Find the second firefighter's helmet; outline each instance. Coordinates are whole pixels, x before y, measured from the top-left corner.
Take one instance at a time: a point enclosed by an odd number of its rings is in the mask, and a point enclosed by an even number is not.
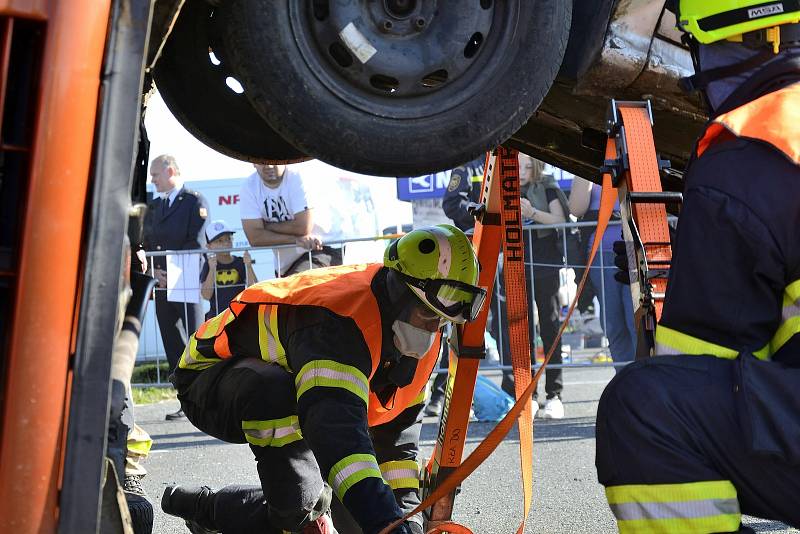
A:
[[[707,44],[727,39],[736,40],[742,35],[747,33],[800,22],[800,9],[796,0],[792,0],[765,2],[761,0],[670,0],[673,11],[677,7],[676,14],[679,28],[690,34],[700,43]]]
[[[444,319],[458,323],[462,323],[474,320],[481,308],[486,296],[486,290],[477,286],[479,270],[478,261],[469,238],[459,229],[450,225],[439,225],[415,229],[392,243],[386,250],[384,256],[384,265],[398,273],[403,282],[433,311]]]

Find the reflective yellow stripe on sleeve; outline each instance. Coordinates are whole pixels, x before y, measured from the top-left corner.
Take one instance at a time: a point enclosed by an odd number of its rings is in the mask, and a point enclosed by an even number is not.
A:
[[[606,496],[612,511],[617,519],[618,527],[621,534],[643,533],[704,533],[737,531],[741,517],[736,490],[730,481],[722,480],[676,484],[612,486],[606,488]]]
[[[332,488],[337,497],[342,501],[347,491],[357,483],[367,478],[377,478],[385,483],[375,457],[369,454],[354,454],[346,457],[339,461],[331,468],[328,478],[328,483]]]
[[[286,445],[302,439],[302,434],[300,430],[299,421],[297,416],[291,416],[283,418],[271,420],[255,421],[242,421],[242,430],[248,443],[262,447],[282,447]]]
[[[770,352],[773,354],[782,348],[792,337],[800,332],[800,279],[788,285],[785,289],[783,298],[781,323],[778,328],[770,343]]]
[[[352,393],[360,398],[368,405],[369,387],[367,377],[355,367],[343,364],[330,360],[313,360],[304,365],[297,374],[295,378],[296,391],[298,400],[309,390],[315,387],[341,388]]]
[[[419,466],[415,460],[397,460],[385,462],[379,465],[380,470],[385,481],[393,490],[402,489],[419,489]]]

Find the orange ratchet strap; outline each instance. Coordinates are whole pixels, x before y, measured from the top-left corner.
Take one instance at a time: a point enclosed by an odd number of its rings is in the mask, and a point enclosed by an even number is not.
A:
[[[615,183],[619,188],[619,194],[622,228],[627,252],[635,321],[638,336],[636,355],[637,359],[653,355],[655,346],[654,337],[657,322],[660,318],[666,291],[669,269],[672,255],[665,203],[681,203],[682,193],[662,191],[660,170],[670,165],[657,157],[652,130],[653,122],[650,102],[611,101],[609,127],[609,144],[614,149],[607,153],[604,169],[611,173]]]
[[[520,440],[519,445],[523,491],[523,518],[517,534],[524,532],[525,521],[529,513],[532,501],[533,475],[533,416],[531,398],[523,398],[523,394],[531,380],[531,349],[529,329],[527,281],[525,275],[525,260],[520,200],[521,198],[518,157],[517,151],[501,147],[497,150],[500,157],[500,172],[502,183],[502,204],[501,217],[503,225],[503,257],[508,328],[508,334],[515,385],[515,398],[524,404],[518,422]]]
[[[423,501],[404,517],[385,527],[379,534],[389,534],[406,519],[426,509],[428,533],[472,534],[468,528],[450,521],[456,489],[499,445],[515,423],[526,410],[530,414],[530,398],[567,325],[588,277],[587,267],[578,285],[576,295],[559,330],[554,344],[550,347],[543,363],[525,389],[517,395],[517,401],[507,414],[465,460],[461,462],[479,361],[485,354],[483,338],[491,295],[491,290],[481,312],[474,322],[457,326],[455,341],[451,343],[449,375],[439,432],[433,455],[423,472]],[[477,217],[473,242],[482,268],[479,279],[479,286],[491,288],[495,276],[503,226],[501,218],[501,181],[509,180],[508,186],[516,188],[516,209],[519,210],[519,183],[516,153],[500,147],[495,155],[490,155],[487,162],[482,193],[482,205]],[[617,193],[609,173],[603,174],[603,185],[595,240],[589,254],[587,266],[592,264],[613,211]],[[528,487],[526,491],[524,516],[517,532],[523,532],[531,501]],[[531,463],[525,464],[523,459],[523,485],[532,480]],[[531,422],[531,443],[533,438],[531,417],[527,415],[525,419]],[[525,365],[530,369],[529,355]],[[504,161],[506,172],[502,171]]]

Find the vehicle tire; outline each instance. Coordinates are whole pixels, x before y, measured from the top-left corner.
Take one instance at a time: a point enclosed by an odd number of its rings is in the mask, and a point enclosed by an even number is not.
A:
[[[214,9],[203,0],[189,0],[183,7],[154,69],[154,81],[167,106],[183,127],[199,140],[214,150],[236,159],[257,163],[288,163],[308,159],[303,153],[287,142],[266,123],[254,109],[244,94],[238,94],[225,83],[231,75],[226,67],[225,55],[218,40],[214,39]],[[213,50],[218,64],[213,63],[208,49]]]
[[[300,150],[334,165],[362,173],[391,176],[412,176],[455,167],[502,143],[526,122],[541,102],[558,72],[568,38],[572,2],[559,0],[395,0],[342,2],[330,0],[229,0],[220,7],[222,37],[232,65],[251,102],[272,127]]]
[[[126,498],[134,534],[151,534],[153,529],[154,519],[154,514],[153,505],[144,497],[137,495],[126,494]]]

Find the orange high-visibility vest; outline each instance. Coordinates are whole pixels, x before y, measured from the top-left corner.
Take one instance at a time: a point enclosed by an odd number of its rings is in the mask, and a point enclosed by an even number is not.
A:
[[[754,139],[768,143],[784,154],[796,165],[800,165],[800,82],[765,95],[714,119],[697,145],[697,157],[701,156],[726,130],[737,137]]]
[[[288,277],[261,282],[248,287],[231,302],[229,309],[222,313],[222,321],[213,319],[207,322],[198,329],[198,336],[202,336],[208,324],[219,325],[213,347],[218,357],[225,359],[232,356],[228,343],[227,326],[234,321],[229,315],[239,316],[247,305],[301,305],[322,307],[340,316],[352,318],[362,334],[370,353],[372,365],[369,378],[371,379],[381,361],[382,325],[378,303],[371,289],[372,280],[383,265],[377,264],[363,264],[313,269]],[[390,421],[411,405],[422,401],[425,387],[438,358],[440,335],[437,336],[433,346],[419,362],[412,383],[398,389],[388,408],[384,408],[373,392],[369,393],[368,416],[370,427]]]

